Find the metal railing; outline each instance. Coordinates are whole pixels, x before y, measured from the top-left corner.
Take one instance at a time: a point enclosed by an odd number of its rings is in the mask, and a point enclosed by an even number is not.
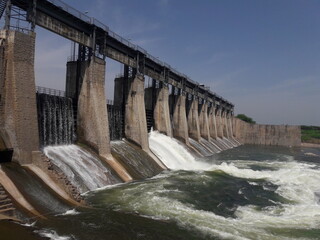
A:
[[[61,90],[53,89],[44,87],[36,86],[36,92],[42,94],[46,94],[54,96],[66,97],[66,92]]]
[[[106,100],[107,105],[114,105],[114,101],[109,99]]]

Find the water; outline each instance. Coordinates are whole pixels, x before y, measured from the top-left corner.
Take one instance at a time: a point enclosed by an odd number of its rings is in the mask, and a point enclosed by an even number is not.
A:
[[[150,147],[161,159],[166,165],[170,165],[171,171],[167,171],[146,180],[113,186],[90,192],[86,195],[86,201],[94,208],[90,209],[77,209],[75,214],[61,214],[47,220],[37,221],[36,226],[44,236],[56,236],[62,239],[83,240],[92,239],[96,240],[111,239],[261,239],[320,239],[320,149],[251,146],[247,145],[234,148],[203,158],[197,159],[177,141],[154,132],[150,134]]]
[[[203,144],[201,145],[203,145],[213,153],[217,153],[221,151],[216,145],[203,138],[199,141]]]
[[[142,179],[154,176],[159,173],[163,170],[158,166],[156,162],[145,152],[138,147],[125,141],[111,141],[111,148],[113,156],[117,159],[128,172],[134,179]]]
[[[121,108],[113,105],[108,104],[107,106],[108,112],[109,130],[110,136],[110,140],[120,140],[123,138],[124,126],[124,121],[123,112]]]
[[[196,170],[194,169],[203,170],[207,169],[211,166],[206,163],[198,161],[178,140],[169,137],[156,131],[152,131],[149,135],[149,142],[150,148],[163,163],[169,168],[173,170]]]
[[[78,190],[82,193],[109,185],[119,183],[122,181],[95,155],[76,145],[63,145],[61,146],[51,146],[45,147],[43,151],[47,157],[51,160],[51,162],[63,172],[71,183],[78,188]]]
[[[206,146],[198,142],[191,138],[189,138],[189,142],[191,146],[200,152],[203,156],[209,156],[213,154],[213,151],[210,151],[209,148],[205,147]]]
[[[37,100],[38,116],[39,128],[40,142],[42,146],[65,144],[69,144],[73,143],[74,137],[74,120],[72,104],[72,99],[64,97],[55,96],[44,94],[37,93]]]
[[[29,172],[23,168],[16,164],[12,163],[1,164],[2,169],[14,183],[15,185],[30,204],[34,207],[44,216],[62,213],[68,210],[69,206],[61,201],[58,197],[51,193],[49,189],[37,178],[35,177]]]

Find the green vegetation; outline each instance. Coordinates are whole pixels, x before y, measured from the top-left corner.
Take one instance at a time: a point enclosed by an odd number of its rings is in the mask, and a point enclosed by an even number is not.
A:
[[[320,143],[320,127],[316,126],[301,126],[301,140],[302,142],[313,143]]]
[[[246,122],[254,124],[257,122],[253,121],[253,119],[249,117],[244,114],[238,114],[236,117]]]

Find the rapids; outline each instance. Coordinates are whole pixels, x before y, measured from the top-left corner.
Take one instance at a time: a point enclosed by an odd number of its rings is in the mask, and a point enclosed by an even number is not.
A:
[[[154,177],[129,183],[113,185],[87,192],[84,196],[86,201],[92,208],[84,209],[68,210],[63,214],[59,214],[47,220],[40,220],[35,224],[36,234],[54,239],[82,240],[93,239],[99,240],[108,239],[233,239],[271,240],[294,239],[320,239],[320,149],[274,147],[247,145],[241,146],[200,158],[195,157],[185,146],[178,141],[156,132],[151,132],[149,136],[150,149],[172,170],[163,172]],[[114,142],[113,146],[119,153],[128,146],[124,142]],[[130,159],[130,163],[133,167],[135,154],[133,147],[125,158]],[[146,162],[140,161],[137,166],[142,167]],[[226,144],[222,138],[219,142]],[[139,159],[143,155],[138,154]]]

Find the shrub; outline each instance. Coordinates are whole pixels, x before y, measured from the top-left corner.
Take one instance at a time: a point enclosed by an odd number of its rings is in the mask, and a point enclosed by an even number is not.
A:
[[[235,117],[238,118],[248,123],[254,124],[257,122],[253,121],[253,119],[249,117],[244,114],[239,114]]]

